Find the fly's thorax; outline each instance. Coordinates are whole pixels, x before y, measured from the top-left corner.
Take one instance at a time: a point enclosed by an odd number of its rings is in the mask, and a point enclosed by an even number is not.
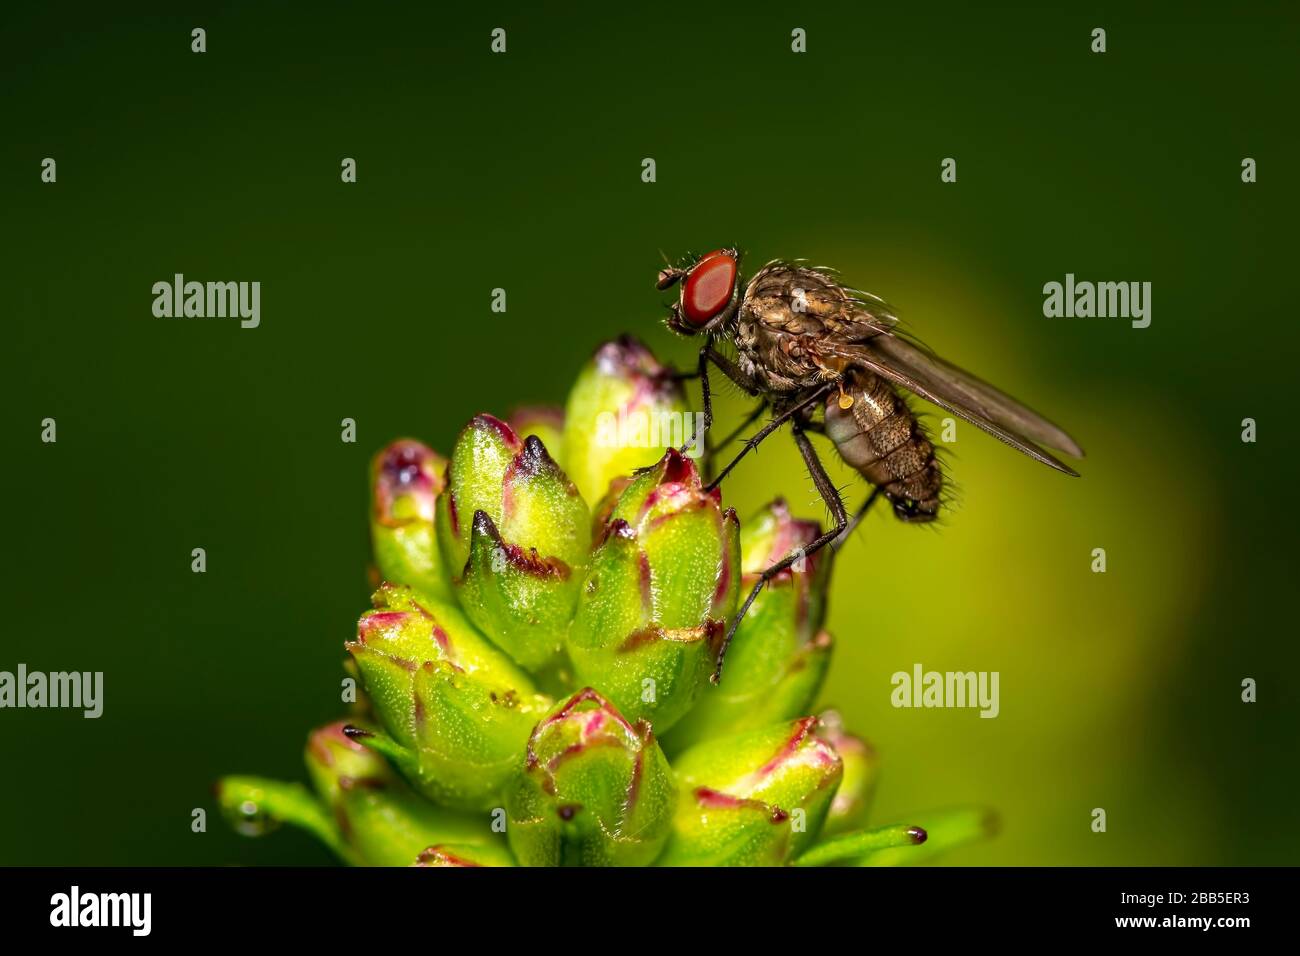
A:
[[[763,393],[768,395],[785,394],[798,390],[798,380],[777,366],[772,342],[754,324],[742,320],[737,322],[732,340],[735,346],[737,364],[748,379]]]
[[[738,351],[755,370],[753,377],[775,392],[787,394],[808,391],[840,376],[845,364],[841,347],[874,334],[874,320],[864,309],[864,304],[827,272],[792,263],[774,262],[761,269],[747,285],[736,313],[735,335]]]
[[[758,313],[747,305],[747,300],[743,300],[734,325],[732,339],[736,347],[738,362],[747,375],[765,392],[783,395],[805,392],[824,384],[827,379],[826,369],[815,360],[815,350],[809,347],[813,341],[809,336],[791,334],[765,322]]]
[[[882,489],[900,518],[911,521],[932,520],[939,508],[943,481],[942,470],[932,445],[915,415],[888,382],[871,373],[854,370],[845,377],[844,392],[853,401],[846,409],[835,392],[828,396],[825,405],[826,432],[842,458],[868,481]]]
[[[746,287],[744,300],[768,327],[794,333],[816,334],[825,332],[827,323],[847,315],[853,308],[852,297],[833,277],[821,271],[787,263],[772,263],[760,270]]]

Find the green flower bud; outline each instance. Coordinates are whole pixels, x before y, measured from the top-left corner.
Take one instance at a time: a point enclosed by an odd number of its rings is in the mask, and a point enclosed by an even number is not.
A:
[[[454,606],[416,596],[408,589],[387,587],[375,593],[376,610],[361,616],[357,640],[346,645],[362,676],[373,708],[387,733],[364,733],[357,739],[388,756],[424,794],[447,805],[475,809],[490,807],[520,761],[530,730],[551,701],[535,692],[529,677],[486,640]]]
[[[564,444],[564,412],[562,408],[551,406],[529,406],[516,409],[506,420],[509,425],[520,438],[525,440],[530,436],[536,436],[543,444],[552,457],[561,467],[565,467]]]
[[[492,865],[509,865],[513,862],[502,838],[493,831],[487,815],[473,816],[436,807],[413,792],[382,757],[345,736],[343,722],[336,722],[311,733],[306,752],[306,766],[321,799],[313,798],[303,786],[249,777],[228,777],[219,782],[216,792],[220,807],[238,831],[251,836],[266,832],[283,822],[309,830],[345,861],[354,865],[396,866],[409,864],[424,848],[434,844],[451,844],[465,848],[465,854]]]
[[[842,780],[833,798],[824,828],[824,835],[837,834],[862,824],[871,806],[879,776],[879,757],[874,748],[866,741],[845,731],[839,713],[833,710],[822,713],[817,735],[832,746],[844,765]]]
[[[843,772],[841,762],[832,747],[814,733],[818,718],[810,717],[704,743],[685,751],[673,764],[681,790],[671,838],[660,864],[678,866],[781,865],[798,856],[818,835]]]
[[[781,722],[807,713],[826,676],[833,639],[822,629],[831,553],[825,548],[776,575],[753,602],[730,645],[719,685],[704,689],[700,701],[664,741],[671,754],[702,740]],[[778,499],[743,524],[741,531],[742,591],[747,592],[766,568],[813,542],[822,532],[817,522],[793,520],[785,501]]]
[[[551,662],[560,649],[572,613],[583,568],[590,546],[590,514],[581,496],[535,435],[521,441],[509,426],[490,415],[478,415],[463,430],[449,466],[449,488],[437,501],[436,531],[443,556],[454,574],[453,582],[461,604],[472,621],[520,664],[534,671]]]
[[[826,612],[826,596],[833,550],[824,548],[814,554],[801,557],[794,565],[775,576],[758,596],[751,608],[751,612],[767,605],[777,606],[783,613],[782,625],[792,631],[800,643],[809,643],[822,628]],[[777,498],[746,522],[742,536],[743,572],[745,583],[752,585],[766,568],[796,552],[802,553],[823,531],[817,521],[794,519],[784,498]],[[737,637],[729,651],[728,668],[734,663],[730,655],[736,648]]]
[[[371,528],[375,564],[381,578],[390,583],[408,585],[434,598],[452,599],[450,578],[436,543],[434,532],[435,502],[444,489],[446,461],[419,441],[404,439],[391,443],[372,460],[372,495]]]
[[[508,835],[510,847],[524,866],[576,865],[648,865],[657,856],[669,834],[677,795],[671,771],[647,721],[629,722],[601,695],[587,687],[559,706],[536,725],[528,744],[523,768],[507,791]]]
[[[305,760],[314,786],[331,809],[344,841],[365,865],[408,866],[424,848],[432,844],[453,843],[475,846],[484,855],[508,865],[509,855],[486,814],[470,815],[434,806],[411,790],[380,755],[371,751],[345,733],[345,723],[338,722],[315,731],[309,739]]]
[[[578,683],[599,687],[630,720],[648,719],[660,734],[686,713],[713,671],[725,627],[736,606],[739,572],[739,530],[734,511],[721,509],[719,491],[704,492],[697,470],[691,461],[670,448],[659,463],[636,474],[621,495],[602,531],[604,537],[589,563],[567,645]]]
[[[588,502],[597,502],[605,495],[610,481],[657,461],[668,448],[683,445],[691,439],[684,394],[680,384],[641,342],[628,335],[602,345],[580,374],[568,398],[564,418],[564,443],[566,468]]]
[[[495,846],[488,847],[458,844],[441,844],[426,848],[411,865],[415,867],[472,867],[495,866],[513,866],[514,864],[507,851]]]

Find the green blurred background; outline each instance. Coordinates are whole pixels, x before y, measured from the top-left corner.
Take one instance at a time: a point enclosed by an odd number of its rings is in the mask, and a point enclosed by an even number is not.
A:
[[[306,730],[338,714],[341,648],[367,598],[366,459],[387,439],[412,433],[444,449],[473,412],[559,400],[597,342],[629,329],[679,363],[692,349],[663,330],[658,256],[738,242],[751,262],[803,255],[886,297],[929,344],[1064,422],[1088,450],[1081,481],[1058,476],[965,426],[952,449],[961,502],[940,530],[902,526],[880,508],[838,560],[830,622],[840,642],[826,695],[885,757],[876,820],[963,802],[997,807],[1003,834],[950,858],[966,864],[1262,864],[1297,860],[1294,442],[1297,8],[1274,2],[1220,12],[1096,3],[1072,12],[996,6],[672,4],[547,13],[536,6],[345,4],[161,7],[6,6],[3,16],[0,164],[5,315],[2,401],[7,564],[0,669],[104,670],[105,716],[94,722],[68,711],[1,711],[0,864],[325,863],[328,854],[297,833],[243,841],[217,819],[209,785],[224,771],[298,777]],[[154,319],[150,286],[173,275],[262,282],[262,325]],[[1001,671],[1001,716],[891,708],[889,676],[918,662],[928,669]],[[1070,271],[1082,279],[1152,281],[1153,323],[1042,317],[1042,285]],[[822,510],[789,440],[775,439],[725,485],[742,516],[779,491],[812,516]],[[489,55],[489,30],[508,29],[508,54]],[[342,157],[358,159],[359,183],[339,183]],[[1259,680],[1259,703],[1240,702],[1241,678]],[[508,313],[489,312],[490,289],[508,289]],[[1094,26],[1108,29],[1108,53],[1088,52]],[[43,157],[57,158],[58,184],[38,181]],[[809,53],[790,53],[791,28],[807,29]],[[1240,182],[1242,157],[1259,161],[1259,183]],[[208,573],[190,573],[191,548],[207,548]],[[958,183],[940,183],[939,162],[957,158]],[[190,53],[192,27],[207,29],[208,53]],[[58,444],[39,442],[44,417],[57,418]],[[190,832],[193,807],[209,809],[208,832]],[[1092,548],[1107,549],[1108,573],[1090,573]],[[1259,443],[1240,442],[1245,416],[1258,419]],[[358,443],[340,442],[341,418],[358,421]],[[1108,810],[1108,833],[1090,832],[1092,808]],[[641,158],[657,160],[658,182],[640,182]],[[726,427],[743,407],[733,393],[721,405]]]

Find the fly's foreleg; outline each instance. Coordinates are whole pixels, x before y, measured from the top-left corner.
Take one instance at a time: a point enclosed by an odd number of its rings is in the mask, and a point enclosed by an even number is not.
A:
[[[807,466],[815,486],[831,513],[835,527],[819,536],[805,548],[799,549],[763,571],[728,628],[719,651],[717,664],[711,679],[715,685],[719,682],[726,653],[740,623],[764,586],[774,577],[798,561],[814,554],[838,538],[848,526],[849,520],[839,493],[828,476],[811,442],[805,433],[801,424],[797,420],[793,427],[793,437]]]
[[[761,390],[756,382],[742,370],[738,364],[713,348],[711,338],[705,345],[702,351],[707,360],[711,362],[730,380],[751,396],[758,396]]]
[[[713,348],[711,337],[701,349],[699,366],[696,370],[688,372],[680,371],[673,374],[673,380],[686,381],[706,377],[706,362],[711,362],[730,380],[751,396],[758,396],[760,391],[758,384],[744,372],[738,364]]]
[[[707,391],[708,387],[707,363],[711,362],[722,372],[725,377],[751,396],[758,396],[760,391],[756,383],[734,362],[716,350],[711,336],[701,351],[701,360],[700,375],[705,385],[706,393],[706,419],[711,425],[712,419],[711,401]],[[711,488],[715,482],[714,476],[717,448],[729,445],[741,431],[753,424],[766,406],[767,402],[763,401],[751,415],[747,416],[743,424],[719,443],[709,443],[706,447],[704,467],[704,475]]]
[[[712,389],[708,366],[711,362],[730,380],[751,396],[758,396],[760,391],[757,385],[736,363],[713,348],[713,338],[709,335],[699,353],[696,371],[690,372],[677,372],[673,377],[678,381],[700,379],[702,400],[702,423],[679,450],[684,454],[700,449],[704,457],[703,473],[710,481],[709,488],[714,487],[721,478],[713,479],[716,446],[707,439],[713,423]],[[745,421],[738,430],[727,437],[720,445],[725,446],[734,440],[739,431],[751,425],[767,405],[765,400]],[[780,425],[773,425],[750,441],[755,444]],[[723,472],[724,477],[737,462],[733,461]],[[752,450],[747,443],[747,450]]]
[[[698,354],[697,368],[694,373],[680,374],[676,377],[680,380],[700,378],[703,410],[702,419],[690,436],[684,436],[685,442],[679,450],[683,454],[693,457],[704,456],[704,476],[711,476],[713,465],[713,447],[708,437],[713,421],[712,393],[708,367],[712,339],[708,338]],[[694,416],[687,416],[689,421]]]

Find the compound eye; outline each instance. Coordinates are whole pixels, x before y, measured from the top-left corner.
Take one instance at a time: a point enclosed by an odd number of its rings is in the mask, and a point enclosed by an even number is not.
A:
[[[717,250],[706,255],[690,270],[682,290],[682,311],[687,322],[698,328],[704,326],[726,308],[733,296],[738,270],[736,259],[727,251]]]

